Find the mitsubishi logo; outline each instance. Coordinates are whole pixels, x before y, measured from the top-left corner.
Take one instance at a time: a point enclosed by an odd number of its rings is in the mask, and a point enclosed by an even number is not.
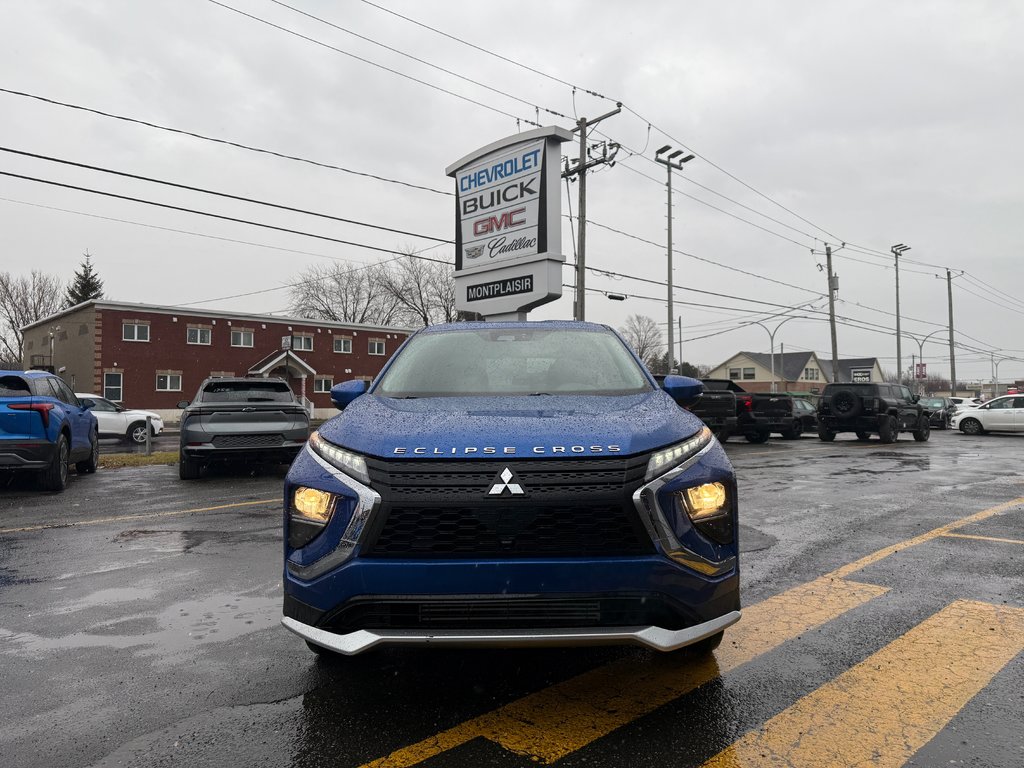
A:
[[[518,479],[512,471],[506,466],[496,478],[488,492],[488,496],[499,496],[504,494],[507,489],[510,496],[523,496],[527,494],[518,482]]]

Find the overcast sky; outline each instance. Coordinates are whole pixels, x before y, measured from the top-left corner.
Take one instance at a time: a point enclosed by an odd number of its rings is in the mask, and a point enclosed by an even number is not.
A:
[[[897,242],[912,246],[900,264],[903,330],[920,338],[938,331],[923,347],[930,371],[948,374],[946,268],[968,273],[954,281],[955,323],[960,343],[1004,357],[999,378],[1024,378],[1024,183],[1024,2],[535,2],[503,3],[379,0],[379,5],[551,76],[546,78],[358,1],[288,0],[291,6],[485,85],[476,86],[266,0],[224,0],[224,4],[464,97],[458,98],[202,0],[3,2],[2,87],[446,191],[454,189],[443,168],[475,149],[517,131],[515,116],[535,121],[540,106],[540,123],[573,127],[573,115],[602,115],[619,99],[628,108],[598,128],[623,146],[616,165],[588,176],[587,265],[660,282],[666,279],[664,168],[651,162],[656,148],[669,143],[699,154],[674,181],[675,247],[707,261],[675,255],[675,278],[685,360],[716,365],[738,350],[770,351],[767,331],[743,323],[808,303],[826,309],[823,245],[831,242],[841,283],[837,315],[880,328],[838,326],[840,357],[880,357],[884,368],[895,369],[895,280],[889,248]],[[264,313],[286,310],[289,284],[305,266],[334,258],[362,264],[388,257],[383,253],[0,176],[0,268],[17,273],[36,268],[70,277],[88,249],[112,300],[175,304]],[[256,198],[440,238],[455,236],[452,197],[234,148],[0,92],[2,146]],[[0,170],[210,211],[388,249],[430,247],[433,242],[124,179],[2,152]],[[666,324],[665,286],[589,273],[587,287],[631,295],[624,303],[588,293],[587,319],[621,326],[632,313]],[[830,354],[828,324],[816,312],[782,326],[775,347]],[[957,350],[958,378],[990,379],[989,354]],[[531,315],[536,319],[572,317],[571,290]],[[908,336],[902,345],[905,367],[919,346]],[[570,223],[563,219],[563,243],[572,262]],[[425,254],[452,259],[452,247],[441,245]],[[646,244],[599,227],[616,228],[659,245]],[[605,95],[598,99],[552,78]]]

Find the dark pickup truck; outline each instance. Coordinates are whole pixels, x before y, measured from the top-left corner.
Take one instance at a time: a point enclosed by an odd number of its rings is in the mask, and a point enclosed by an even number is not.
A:
[[[778,433],[785,436],[794,432],[794,420],[791,396],[781,394],[748,393],[734,381],[727,379],[703,379],[705,390],[701,401],[728,391],[735,399],[735,409],[736,423],[732,433],[743,434],[750,443],[762,443],[767,441],[771,433]],[[719,437],[720,442],[724,442],[728,435]],[[694,410],[697,415],[702,415]]]
[[[720,442],[725,442],[729,436],[737,433],[736,396],[732,391],[718,389],[711,391],[705,386],[703,393],[699,398],[683,407],[702,420],[705,425],[713,432]],[[660,386],[666,376],[655,373],[654,377]]]

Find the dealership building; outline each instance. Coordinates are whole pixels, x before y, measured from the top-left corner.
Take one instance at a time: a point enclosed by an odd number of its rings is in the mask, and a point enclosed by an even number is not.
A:
[[[126,406],[157,411],[168,420],[178,420],[177,402],[192,399],[203,379],[212,376],[275,376],[285,378],[313,416],[323,418],[335,413],[328,393],[334,384],[351,379],[371,380],[412,331],[401,328],[165,306],[90,300],[24,327],[23,366],[54,371],[75,391],[98,394]]]

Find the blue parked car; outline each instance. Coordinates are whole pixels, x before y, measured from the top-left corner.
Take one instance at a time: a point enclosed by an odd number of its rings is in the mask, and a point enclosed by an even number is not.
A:
[[[98,430],[96,418],[59,377],[43,371],[0,371],[0,471],[37,471],[40,486],[45,490],[62,491],[66,487],[70,463],[74,462],[79,474],[95,472],[98,465]]]
[[[604,325],[563,321],[457,323],[426,328],[408,339],[369,388],[362,380],[334,386],[331,398],[343,412],[316,431],[290,468],[284,487],[284,625],[306,640],[312,651],[355,654],[381,644],[446,644],[515,646],[632,643],[669,651],[689,646],[704,653],[718,646],[725,628],[740,619],[736,484],[732,466],[714,436],[694,415],[676,405],[693,402],[703,390],[700,381],[668,375],[660,387],[618,334]]]

